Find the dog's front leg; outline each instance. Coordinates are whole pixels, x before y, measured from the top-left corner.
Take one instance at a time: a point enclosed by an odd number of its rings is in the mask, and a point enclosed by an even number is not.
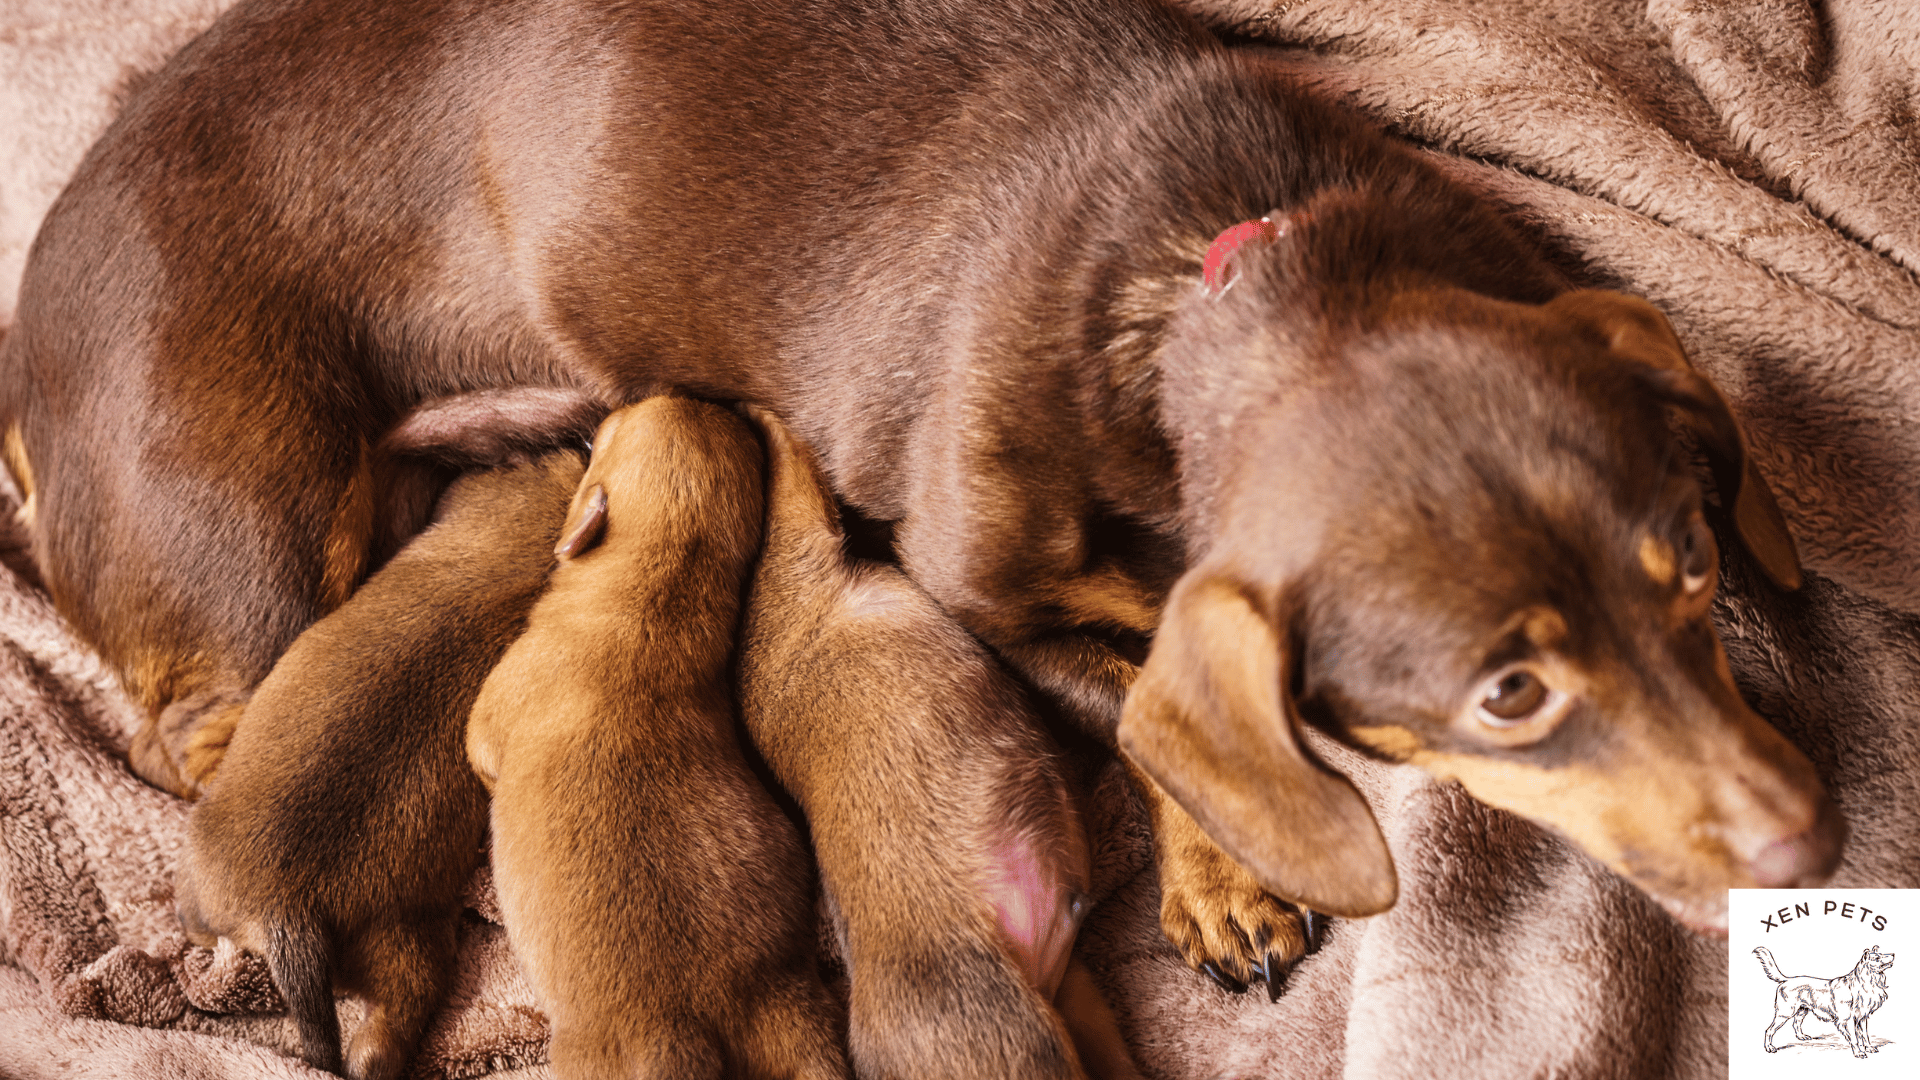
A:
[[[1160,590],[1093,554],[1100,548],[1086,534],[1095,515],[1085,497],[1012,475],[994,454],[972,452],[967,433],[956,432],[937,469],[927,466],[922,473],[971,473],[975,478],[962,490],[927,487],[895,534],[899,553],[908,574],[1051,702],[1077,729],[1110,748],[1128,690],[1141,668],[1111,642],[1121,636],[1150,639],[1160,615]],[[1310,914],[1273,896],[1202,831],[1191,816],[1143,775],[1135,774],[1135,785],[1150,810],[1162,893],[1162,927],[1191,966],[1235,993],[1262,977],[1276,997],[1290,969],[1311,948]],[[989,513],[977,500],[982,490],[1000,495]]]
[[[1297,961],[1318,948],[1318,921],[1313,914],[1269,894],[1200,829],[1196,821],[1149,778],[1130,765],[1131,778],[1148,807],[1154,833],[1156,866],[1159,874],[1162,929],[1191,965],[1230,992],[1241,993],[1256,979],[1265,981],[1269,998],[1276,1001]]]
[[[1851,1006],[1840,1006],[1836,1005],[1835,1025],[1846,1041],[1853,1055],[1857,1058],[1865,1059],[1868,1055],[1863,1019],[1857,1015]]]

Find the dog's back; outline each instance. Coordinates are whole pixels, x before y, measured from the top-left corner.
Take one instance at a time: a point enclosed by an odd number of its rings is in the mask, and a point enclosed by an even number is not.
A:
[[[493,856],[497,888],[510,937],[553,1023],[552,1060],[560,1076],[689,1078],[746,1075],[822,1080],[845,1076],[842,1029],[816,966],[813,873],[798,832],[749,768],[737,738],[729,672],[740,605],[760,539],[762,451],[746,423],[714,405],[659,397],[614,413],[602,426],[561,542],[562,560],[526,629],[486,682],[467,733],[470,758],[493,792]]]
[[[84,162],[46,220],[0,362],[0,429],[13,429],[40,490],[37,555],[65,614],[154,711],[200,691],[221,708],[243,699],[293,637],[352,590],[369,558],[354,529],[383,498],[370,448],[420,401],[516,384],[574,387],[616,404],[665,387],[770,404],[819,448],[836,485],[877,518],[898,518],[909,494],[901,457],[948,354],[945,324],[918,297],[942,289],[1012,329],[1050,320],[1056,261],[1118,256],[1112,280],[1180,273],[1193,254],[1140,229],[1209,235],[1220,221],[1262,213],[1299,186],[1290,138],[1246,117],[1271,112],[1282,91],[1242,76],[1191,22],[1155,3],[1115,0],[1092,18],[1061,3],[786,3],[745,9],[657,0],[632,5],[245,0],[152,77]],[[1196,140],[1155,167],[1193,170],[1177,197],[1227,200],[1223,207],[1163,206],[1131,170],[1171,130]],[[1138,425],[1102,426],[1064,438],[1035,426],[1064,460],[1128,461]],[[1086,159],[1056,127],[1099,130],[1138,148]],[[1294,103],[1287,118],[1347,140],[1364,129]],[[1101,481],[1164,505],[1171,478]],[[124,454],[70,453],[80,432],[110,432]],[[181,523],[217,519],[261,533],[237,542]],[[1224,159],[1253,174],[1231,195],[1211,178]],[[1114,323],[1093,330],[1147,346],[1157,330]],[[1079,213],[1076,203],[1122,204],[1139,197],[1152,204],[1112,214]],[[1051,234],[1063,212],[1090,226],[1068,238]],[[1057,369],[1045,381],[1077,383],[1098,373]]]
[[[263,955],[298,1024],[309,1062],[336,1071],[342,1066],[332,996],[335,984],[363,993],[374,1007],[346,1059],[356,1078],[397,1076],[450,979],[458,898],[482,854],[486,794],[465,763],[464,734],[468,711],[490,669],[518,633],[552,562],[551,546],[583,465],[578,454],[560,451],[538,462],[469,476],[445,495],[437,521],[341,607],[300,636],[251,700],[211,789],[195,808],[177,885],[181,915],[196,937],[227,936]]]

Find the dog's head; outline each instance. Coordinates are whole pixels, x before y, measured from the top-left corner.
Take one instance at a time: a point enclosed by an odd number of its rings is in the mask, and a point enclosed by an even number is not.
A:
[[[1858,967],[1867,972],[1875,974],[1883,973],[1894,964],[1895,954],[1887,952],[1882,952],[1876,944],[1864,952]]]
[[[1845,828],[1807,760],[1740,699],[1708,613],[1720,567],[1709,497],[1668,420],[1676,416],[1707,459],[1728,527],[1779,586],[1798,587],[1795,548],[1723,397],[1689,365],[1667,321],[1647,303],[1611,293],[1572,292],[1544,305],[1509,304],[1459,290],[1403,291],[1307,340],[1286,340],[1222,303],[1185,316],[1189,348],[1242,350],[1248,370],[1176,403],[1195,547],[1191,567],[1175,588],[1120,725],[1121,746],[1274,892],[1331,914],[1368,915],[1391,906],[1398,886],[1384,837],[1358,792],[1304,749],[1299,728],[1307,722],[1358,748],[1457,781],[1478,798],[1556,829],[1700,930],[1725,928],[1725,888],[1812,884],[1833,870]]]

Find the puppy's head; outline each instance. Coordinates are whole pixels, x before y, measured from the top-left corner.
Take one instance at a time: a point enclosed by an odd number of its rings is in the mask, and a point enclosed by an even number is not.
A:
[[[1197,559],[1175,590],[1121,723],[1120,742],[1225,848],[1279,894],[1332,914],[1367,915],[1390,907],[1398,887],[1383,837],[1355,789],[1310,758],[1297,729],[1308,722],[1361,749],[1459,782],[1480,799],[1557,829],[1699,930],[1724,929],[1726,887],[1811,885],[1833,870],[1845,829],[1807,760],[1740,700],[1708,614],[1720,566],[1711,502],[1667,420],[1676,416],[1707,457],[1729,528],[1777,584],[1798,586],[1798,561],[1773,499],[1749,461],[1727,403],[1688,363],[1666,321],[1649,304],[1610,293],[1576,292],[1537,308],[1452,291],[1402,295],[1317,343],[1241,338],[1282,376],[1220,400],[1218,433],[1188,455],[1213,455],[1195,474],[1216,478],[1214,490],[1198,494]]]
[[[682,397],[658,396],[613,412],[604,419],[596,432],[591,459],[573,498],[555,552],[563,562],[574,560],[606,544],[627,541],[663,550],[698,537],[725,538],[735,560],[750,558],[759,541],[761,448],[751,429],[738,416],[716,405]]]

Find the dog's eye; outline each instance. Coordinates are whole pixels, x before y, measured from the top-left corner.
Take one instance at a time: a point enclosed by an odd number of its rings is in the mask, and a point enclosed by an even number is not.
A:
[[[1510,672],[1495,682],[1478,707],[1483,719],[1496,726],[1509,726],[1520,722],[1538,710],[1548,697],[1548,689],[1541,680],[1530,672],[1523,669]]]
[[[1703,517],[1697,512],[1691,516],[1678,546],[1681,564],[1683,589],[1689,594],[1697,593],[1705,587],[1715,567],[1717,552],[1712,535]]]

